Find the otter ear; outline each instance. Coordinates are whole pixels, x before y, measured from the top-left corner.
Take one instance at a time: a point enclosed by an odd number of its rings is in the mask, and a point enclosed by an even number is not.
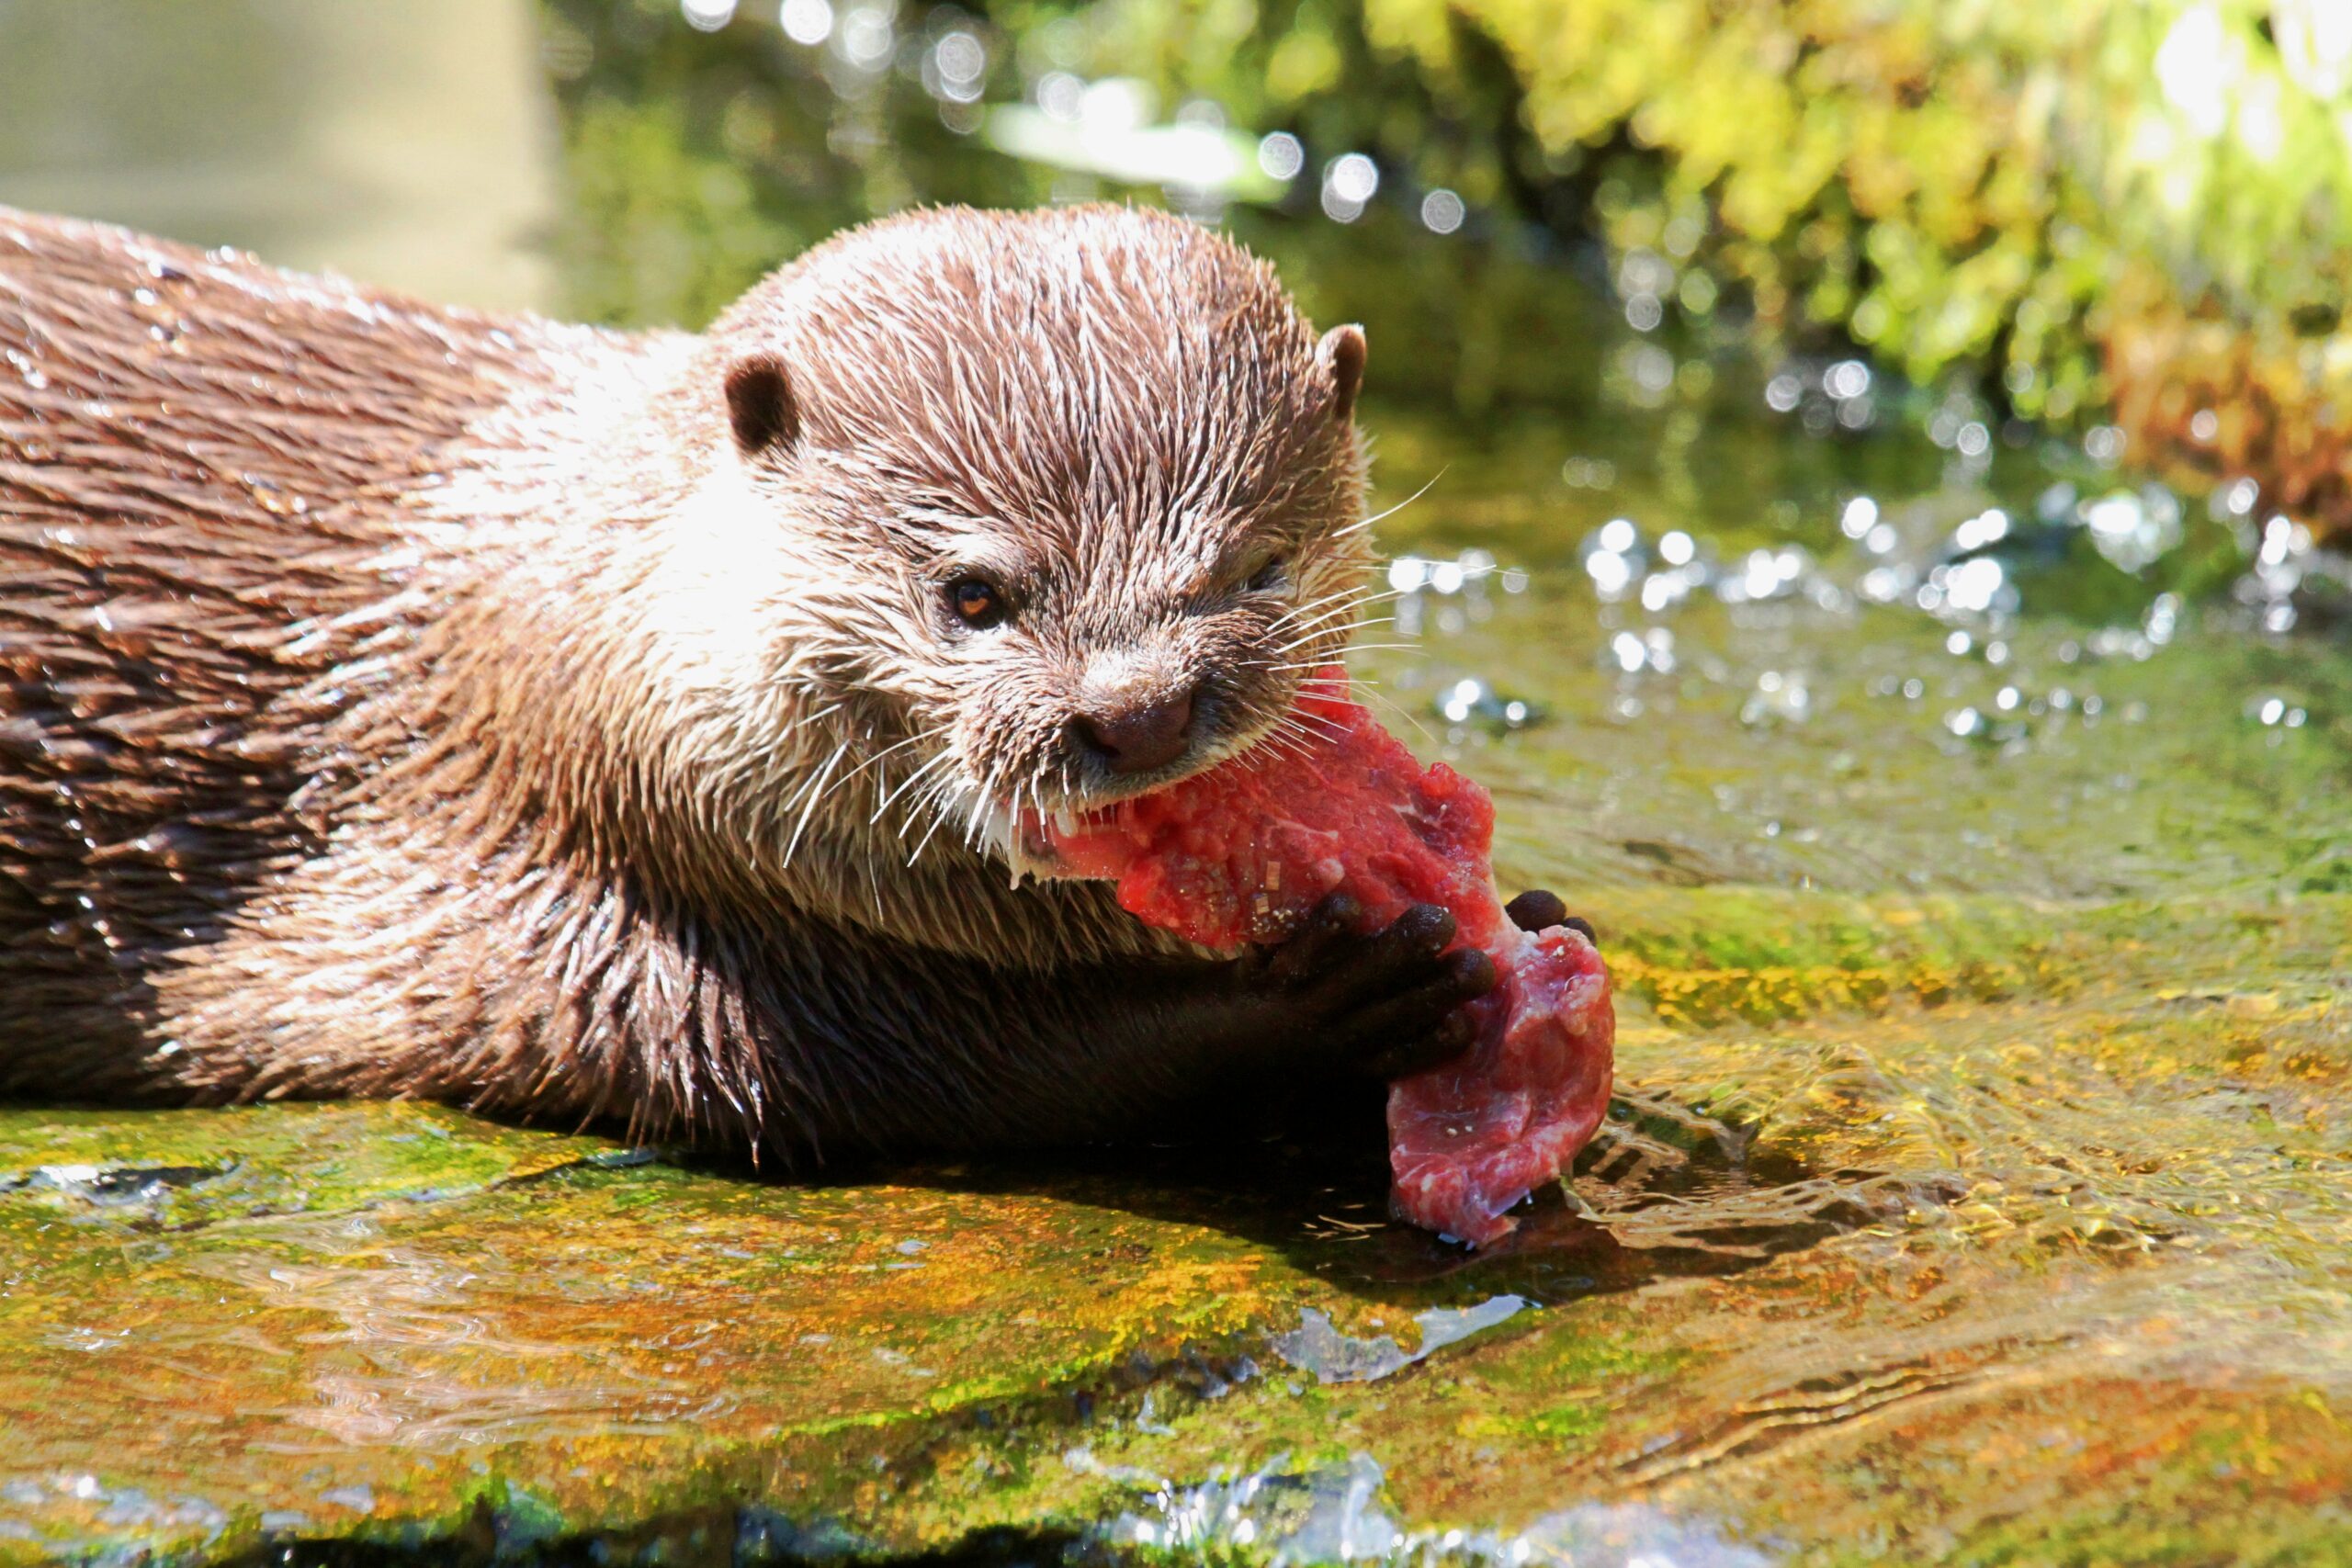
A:
[[[1361,326],[1351,324],[1333,328],[1321,338],[1317,350],[1317,367],[1332,382],[1332,416],[1342,423],[1351,419],[1362,380],[1367,354],[1365,336]]]
[[[787,373],[781,360],[771,355],[750,355],[732,365],[726,375],[725,390],[731,427],[739,454],[748,458],[775,448],[787,448],[798,442],[801,421]]]

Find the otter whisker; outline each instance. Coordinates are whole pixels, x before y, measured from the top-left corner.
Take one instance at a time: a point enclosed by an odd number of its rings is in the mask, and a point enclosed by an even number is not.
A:
[[[1304,635],[1311,628],[1346,620],[1396,595],[1376,591],[1330,596],[1307,606],[1301,606],[1298,614],[1279,618],[1267,626],[1267,635]]]
[[[901,750],[927,739],[944,735],[947,731],[944,725],[915,732],[868,756],[842,778],[845,784]]]
[[[874,769],[875,811],[868,819],[869,823],[878,820],[887,810],[895,792],[886,762],[890,756],[910,745],[944,739],[948,731],[946,726],[940,726],[910,736],[866,760],[843,779],[844,785],[869,769]],[[910,774],[910,778],[920,776],[922,768],[917,767]]]
[[[1312,742],[1302,737],[1279,731],[1269,732],[1262,744],[1277,758],[1286,761],[1308,759],[1313,753]]]
[[[989,810],[997,795],[993,783],[995,776],[992,773],[989,781],[975,790],[963,835],[967,847],[979,847]]]
[[[1265,747],[1281,758],[1303,758],[1310,754],[1310,746],[1305,738],[1292,734],[1278,725],[1269,729],[1256,744]]]
[[[1306,628],[1340,621],[1404,596],[1396,591],[1374,591],[1351,596],[1347,603],[1334,604],[1303,619],[1269,628],[1294,636],[1304,635]]]
[[[1331,637],[1341,628],[1335,627],[1303,635],[1283,645],[1274,650],[1277,655],[1291,653],[1301,648]],[[1351,637],[1358,631],[1373,627],[1395,624],[1395,617],[1382,616],[1355,623],[1344,629],[1347,636]]]
[[[1305,727],[1315,727],[1318,732],[1326,732],[1335,734],[1343,733],[1342,728],[1335,721],[1317,714],[1310,713],[1294,705],[1284,715],[1285,719],[1294,724]]]
[[[1358,684],[1364,694],[1412,726],[1424,739],[1434,745],[1438,739],[1413,711],[1381,690],[1377,682],[1359,680]]]
[[[914,852],[917,856],[935,833],[960,812],[963,800],[973,797],[976,812],[983,812],[993,793],[987,780],[978,781],[950,770],[928,785],[917,801],[917,811],[928,811],[933,820]],[[968,829],[964,836],[967,843],[971,842],[971,832]],[[901,837],[908,829],[901,828]]]
[[[953,780],[944,778],[931,782],[922,792],[910,802],[906,821],[899,827],[899,835],[902,840],[919,823],[929,821],[934,828],[946,813],[951,795],[961,787]]]
[[[1331,537],[1344,537],[1364,531],[1396,514],[1423,497],[1442,479],[1451,468],[1450,464],[1442,468],[1411,495],[1389,508],[1335,531]]]
[[[1293,733],[1300,745],[1302,755],[1310,753],[1316,745],[1338,739],[1344,734],[1343,730],[1330,721],[1293,708],[1283,714],[1270,731],[1270,735]]]
[[[919,823],[924,823],[924,832],[918,837],[905,860],[910,866],[938,829],[938,825],[945,817],[945,790],[953,790],[956,782],[942,779],[932,784],[908,808],[908,819],[898,830],[901,840]]]
[[[878,823],[893,804],[924,778],[926,774],[953,760],[954,752],[942,751],[914,770],[879,803],[868,824]],[[908,826],[901,826],[899,836],[904,837]]]
[[[1318,671],[1328,666],[1329,660],[1317,660],[1269,663],[1251,661],[1251,667],[1271,673]],[[1375,643],[1372,644],[1351,644],[1339,650],[1342,658],[1358,653],[1385,651],[1418,651],[1420,645],[1414,643]],[[1351,671],[1351,679],[1361,681],[1364,678]]]
[[[960,778],[950,778],[943,790],[930,793],[933,818],[931,825],[909,856],[909,866],[914,864],[933,839],[954,814],[951,796],[944,791],[953,791],[956,796],[973,788],[969,781]]]
[[[810,784],[802,792],[807,797],[784,853],[783,865],[789,866],[817,807],[828,793],[827,781],[853,743],[845,739],[834,749]]]
[[[1318,716],[1300,715],[1295,716],[1294,721],[1305,735],[1326,740],[1337,739],[1346,733],[1340,726]]]
[[[1324,606],[1356,598],[1362,590],[1358,584],[1351,583],[1342,588],[1293,606],[1268,623],[1269,631],[1279,629],[1305,615]]]
[[[1357,610],[1402,596],[1408,591],[1390,588],[1363,589],[1352,585],[1302,604],[1270,622],[1267,628],[1270,633],[1291,628],[1310,613],[1318,611],[1307,624],[1318,624],[1324,620],[1340,618]]]
[[[1289,647],[1295,647],[1341,629],[1351,629],[1355,626],[1386,624],[1393,620],[1393,616],[1374,617],[1361,622],[1351,621],[1353,617],[1374,604],[1375,600],[1365,599],[1329,611],[1311,619],[1283,629],[1290,635]]]

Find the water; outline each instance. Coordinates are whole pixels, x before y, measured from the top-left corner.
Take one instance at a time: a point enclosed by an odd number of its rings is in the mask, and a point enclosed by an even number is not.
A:
[[[1317,320],[1364,321],[1388,570],[1358,668],[1395,728],[1495,788],[1506,886],[1552,886],[1599,924],[1623,997],[1620,1104],[1566,1190],[1541,1194],[1511,1246],[1473,1258],[1385,1221],[1374,1104],[1335,1096],[1330,1128],[1236,1149],[1189,1137],[1026,1162],[853,1172],[828,1188],[395,1105],[161,1114],[0,1111],[0,1561],[163,1546],[216,1557],[360,1535],[390,1551],[741,1562],[942,1548],[1012,1562],[1176,1549],[1425,1561],[2306,1560],[2342,1550],[2352,1374],[2352,1134],[2343,1111],[2352,1060],[2352,675],[2341,567],[2242,486],[2174,496],[2120,463],[2112,445],[2008,428],[1961,394],[1905,388],[1854,360],[1760,352],[1724,312],[1671,330],[1639,302],[1697,288],[1668,258],[1600,257],[1420,201],[1226,198],[1186,189],[1281,265]],[[433,252],[448,296],[506,299],[517,191],[570,193],[522,258],[571,310],[613,319],[695,318],[813,233],[906,199],[1115,192],[1106,175],[1008,159],[955,73],[961,13],[794,5],[775,15],[554,6],[540,50],[469,48],[472,75],[391,71],[247,110],[207,70],[156,76],[156,94],[313,170],[344,125],[444,115],[481,179],[369,213],[390,248],[339,250],[325,219],[244,206],[241,152],[180,165],[170,207],[130,202],[161,108],[70,93],[80,164],[20,153],[0,190],[392,278],[396,254]],[[247,6],[256,51],[307,79],[315,41],[285,10]],[[159,8],[106,47],[156,71],[196,43]],[[59,25],[4,11],[0,59],[38,81]],[[428,62],[463,36],[446,16],[402,34]],[[526,127],[556,105],[568,159]],[[14,118],[0,148],[57,129]]]
[[[1395,700],[1505,794],[1505,862],[1582,886],[1626,881],[2079,897],[2338,885],[2347,665],[2340,609],[2346,567],[2243,484],[2181,497],[2068,443],[2013,429],[1970,454],[1949,430],[1946,402],[1879,386],[1865,428],[1803,417],[1854,364],[1759,366],[1740,344],[1667,347],[1605,318],[1592,337],[1553,345],[1586,372],[1556,409],[1515,409],[1500,423],[1425,404],[1389,411],[1380,482],[1393,593],[1374,642],[1405,642],[1366,661]],[[1628,356],[1662,357],[1662,398],[1618,370]]]

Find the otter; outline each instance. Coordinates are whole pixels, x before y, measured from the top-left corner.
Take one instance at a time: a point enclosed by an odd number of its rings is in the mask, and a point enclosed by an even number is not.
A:
[[[0,210],[0,1095],[187,1105],[348,1095],[435,1098],[509,1120],[621,1125],[637,1140],[740,1145],[797,1168],[840,1154],[1030,1145],[1149,1125],[1207,1090],[1421,1069],[1465,1044],[1459,1005],[1493,984],[1483,953],[1444,954],[1451,918],[1419,908],[1378,931],[1336,905],[1285,945],[1243,956],[1184,948],[1121,912],[1102,886],[1040,880],[1019,822],[1110,803],[1300,732],[1292,695],[1348,642],[1370,563],[1355,409],[1366,349],[1357,327],[1312,332],[1268,266],[1210,230],[1151,211],[1092,207],[1016,214],[928,209],[844,232],[772,274],[701,333],[627,333],[443,308],[96,225]]]

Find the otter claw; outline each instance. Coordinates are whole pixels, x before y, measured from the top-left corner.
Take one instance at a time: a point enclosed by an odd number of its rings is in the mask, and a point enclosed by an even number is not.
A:
[[[1347,951],[1363,941],[1357,930],[1366,916],[1361,904],[1346,894],[1333,894],[1317,905],[1293,935],[1273,951],[1267,962],[1267,973],[1277,981],[1287,984],[1308,983],[1336,967],[1343,966]]]
[[[1539,889],[1525,891],[1509,902],[1504,912],[1521,931],[1533,933],[1555,927],[1564,927],[1579,931],[1589,941],[1598,942],[1597,931],[1589,919],[1569,914],[1565,902],[1550,891]]]
[[[1385,1078],[1424,1070],[1456,1056],[1470,1043],[1472,1029],[1460,1006],[1491,989],[1497,981],[1492,959],[1476,948],[1449,951],[1458,932],[1455,918],[1441,905],[1413,905],[1379,930],[1364,931],[1366,912],[1359,901],[1341,893],[1324,899],[1301,924],[1295,935],[1266,956],[1262,972],[1299,1018],[1294,1036],[1328,1059],[1348,1061]]]
[[[1448,955],[1437,978],[1361,1016],[1352,1032],[1372,1052],[1360,1059],[1365,1071],[1383,1079],[1423,1072],[1453,1060],[1470,1046],[1475,1036],[1475,1021],[1463,1005],[1492,990],[1498,977],[1492,959],[1481,950],[1464,949]]]

